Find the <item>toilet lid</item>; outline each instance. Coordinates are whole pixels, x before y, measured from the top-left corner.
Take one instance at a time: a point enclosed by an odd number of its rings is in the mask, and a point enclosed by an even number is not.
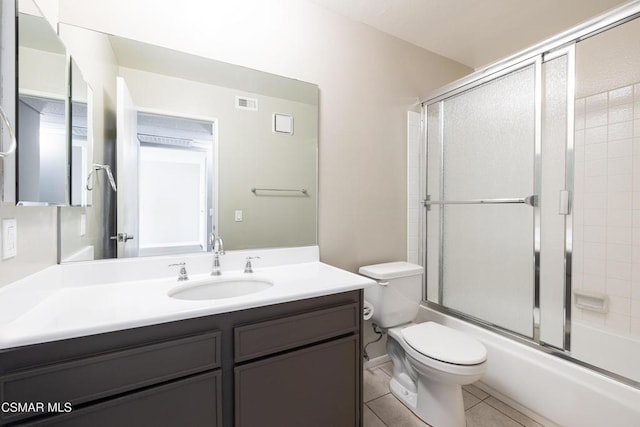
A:
[[[405,262],[391,262],[387,263],[364,266],[360,267],[359,272],[361,274],[368,277],[379,280],[387,280],[410,276],[414,276],[422,274],[424,270],[422,266]]]
[[[486,349],[483,344],[473,338],[453,329],[444,326],[434,322],[426,322],[404,328],[401,332],[404,339],[413,349],[426,356],[447,363],[462,365],[472,365],[481,363],[485,361],[487,356]]]

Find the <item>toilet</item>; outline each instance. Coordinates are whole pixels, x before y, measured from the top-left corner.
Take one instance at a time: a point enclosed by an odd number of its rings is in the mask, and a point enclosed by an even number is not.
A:
[[[487,368],[487,350],[481,342],[463,333],[434,322],[414,323],[422,296],[422,281],[423,267],[405,262],[392,262],[360,267],[359,273],[377,281],[377,286],[365,288],[365,299],[373,308],[372,321],[388,333],[387,352],[393,363],[393,376],[390,382],[391,392],[420,418],[434,427],[464,427],[466,423],[462,395],[462,385],[473,383],[481,378]]]

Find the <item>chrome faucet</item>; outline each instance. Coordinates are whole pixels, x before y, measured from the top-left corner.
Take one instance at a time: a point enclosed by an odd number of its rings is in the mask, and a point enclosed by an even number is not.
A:
[[[245,266],[244,273],[253,273],[253,270],[251,260],[254,259],[259,259],[262,257],[256,256],[252,257],[247,257]]]
[[[211,276],[220,276],[221,274],[220,263],[219,256],[225,254],[223,242],[222,238],[219,236],[217,236],[212,232],[210,236],[210,242],[214,255],[213,263],[212,267]]]
[[[189,280],[188,275],[186,269],[186,263],[184,262],[179,262],[181,263],[169,264],[169,267],[178,266],[180,266],[179,275],[178,279],[177,279],[179,282]]]

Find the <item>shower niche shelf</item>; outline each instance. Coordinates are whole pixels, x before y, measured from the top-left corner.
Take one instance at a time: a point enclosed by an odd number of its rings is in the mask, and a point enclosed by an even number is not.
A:
[[[578,308],[580,308],[601,313],[608,313],[608,299],[607,295],[600,293],[576,289],[573,290],[575,306]]]

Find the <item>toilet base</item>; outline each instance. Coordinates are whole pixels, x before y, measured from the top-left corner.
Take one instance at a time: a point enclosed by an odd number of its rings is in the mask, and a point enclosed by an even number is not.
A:
[[[389,385],[392,394],[413,412],[417,416],[425,422],[434,427],[466,427],[466,420],[462,395],[462,389],[460,385],[454,384],[445,384],[434,381],[424,381],[424,379],[418,382],[418,392],[412,392],[392,378]]]
[[[462,387],[458,384],[448,384],[432,380],[429,378],[422,377],[418,382],[418,400],[415,413],[421,418],[434,427],[466,427],[466,422],[462,393]]]
[[[390,381],[389,386],[391,391],[394,396],[415,413],[416,409],[417,401],[417,393],[412,391],[408,389],[402,385],[393,377]]]

